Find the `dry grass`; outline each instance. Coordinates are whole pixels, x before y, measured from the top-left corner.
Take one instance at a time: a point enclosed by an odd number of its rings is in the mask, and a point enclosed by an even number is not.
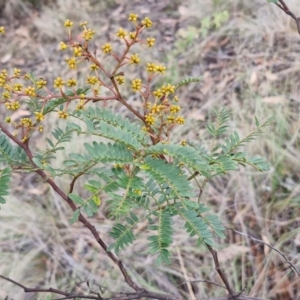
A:
[[[243,1],[185,1],[183,5],[176,2],[134,1],[125,4],[121,1],[62,1],[39,3],[41,11],[32,10],[32,5],[15,0],[7,4],[4,14],[8,27],[18,33],[8,33],[10,43],[2,44],[0,51],[2,65],[7,69],[15,66],[34,71],[37,77],[45,77],[51,81],[58,75],[66,75],[68,71],[63,64],[63,57],[58,56],[57,45],[64,35],[61,23],[68,17],[76,22],[87,20],[98,33],[97,47],[110,38],[119,26],[124,24],[128,12],[137,11],[150,16],[157,25],[151,32],[157,37],[158,45],[151,59],[164,60],[169,69],[168,80],[175,83],[187,75],[204,76],[201,85],[193,84],[181,91],[181,100],[190,119],[184,128],[177,129],[173,138],[180,139],[200,140],[205,145],[209,145],[210,139],[204,132],[205,121],[209,119],[212,108],[229,107],[234,113],[229,127],[244,136],[254,128],[254,114],[261,120],[274,116],[274,124],[265,130],[264,135],[249,146],[248,153],[265,156],[272,165],[272,170],[266,174],[259,174],[247,168],[215,180],[209,184],[202,199],[215,210],[226,224],[271,244],[279,249],[300,269],[299,255],[300,245],[300,154],[299,131],[300,94],[299,89],[300,67],[300,38],[290,18],[263,0]],[[79,224],[69,225],[70,212],[57,196],[36,182],[36,177],[15,178],[15,190],[0,212],[0,273],[30,286],[40,285],[70,290],[80,281],[89,279],[107,288],[104,296],[109,296],[111,291],[128,291],[116,267],[110,263],[89,234]],[[185,280],[204,279],[222,283],[213,269],[210,255],[204,249],[194,248],[194,241],[187,238],[183,230],[178,230],[175,237],[172,265],[156,267],[154,263],[155,259],[147,254],[145,235],[134,245],[121,253],[121,258],[132,271],[132,275],[146,287],[159,291],[164,291],[191,299],[203,299],[224,294],[224,290],[199,282],[180,285]],[[299,299],[300,282],[279,256],[268,248],[228,231],[219,249],[220,260],[232,285],[238,290],[267,299]],[[229,11],[229,20],[219,28],[213,28],[204,37],[199,22],[216,11]],[[25,295],[20,289],[2,280],[0,284],[0,299],[37,299],[38,295]],[[109,241],[108,233],[111,223],[103,214],[92,220],[104,240]],[[297,0],[289,0],[288,4],[293,12],[300,17],[300,9]],[[79,150],[84,141],[78,139],[66,152],[76,145]],[[137,98],[128,95],[128,101],[140,104]],[[58,183],[65,187],[68,181],[64,179]],[[23,11],[22,18],[17,18],[19,9]],[[77,289],[86,289],[86,284],[80,284]],[[137,229],[140,236],[145,228],[141,227]],[[57,164],[64,158],[58,157]],[[99,289],[94,283],[93,290]],[[151,58],[143,56],[145,61]],[[133,70],[133,75],[140,71]]]

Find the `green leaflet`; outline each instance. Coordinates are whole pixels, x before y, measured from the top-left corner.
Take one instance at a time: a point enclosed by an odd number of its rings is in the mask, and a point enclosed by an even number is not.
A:
[[[157,235],[155,235],[148,237],[149,242],[149,253],[160,253],[156,261],[158,265],[162,263],[171,264],[170,257],[170,253],[168,249],[173,240],[172,237],[173,234],[172,219],[171,215],[168,209],[160,209],[157,214],[158,219],[156,225],[149,225],[149,229],[157,231]]]
[[[5,204],[6,202],[4,198],[5,196],[9,195],[9,184],[11,176],[11,169],[9,168],[5,168],[2,170],[0,170],[0,204]]]
[[[5,134],[0,131],[0,163],[5,163],[14,166],[24,165],[29,163],[28,159],[24,151],[21,147],[17,146],[12,146],[12,145],[10,141],[6,136]]]
[[[171,198],[175,197],[181,199],[187,197],[193,197],[192,187],[187,179],[186,175],[181,174],[180,168],[172,164],[162,162],[162,160],[149,157],[147,157],[144,164],[141,167],[144,171],[146,173],[152,178],[156,180],[159,185],[167,184],[171,192],[169,196]]]
[[[180,145],[164,144],[158,144],[151,146],[147,149],[147,154],[157,154],[157,155],[161,154],[168,155],[176,159],[178,163],[182,163],[187,166],[187,167],[199,172],[201,174],[208,176],[210,169],[210,167],[208,163],[208,159],[206,159],[194,148],[187,145],[185,146]]]
[[[89,133],[95,135],[102,136],[120,143],[126,146],[137,150],[140,149],[149,142],[149,138],[145,131],[142,130],[140,125],[129,121],[127,118],[124,119],[119,115],[110,110],[90,107],[85,111],[78,113],[81,118],[87,125]]]
[[[202,80],[202,76],[198,77],[189,77],[185,78],[179,82],[176,86],[176,90],[180,87],[184,85],[186,85],[192,82],[200,82],[198,81]]]
[[[118,223],[114,226],[109,234],[111,236],[115,239],[115,242],[110,245],[107,250],[108,251],[115,250],[116,254],[118,254],[121,249],[123,249],[130,244],[132,244],[135,239],[135,237],[132,231],[132,230],[138,222],[140,220],[132,213],[130,213],[130,217],[125,218],[128,225],[125,226],[119,223]]]

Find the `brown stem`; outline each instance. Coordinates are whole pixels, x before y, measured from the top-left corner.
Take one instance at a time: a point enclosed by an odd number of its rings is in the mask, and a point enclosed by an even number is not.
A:
[[[217,271],[223,282],[226,287],[227,291],[228,291],[230,296],[234,298],[232,299],[238,299],[233,297],[238,296],[229,283],[226,276],[223,271],[220,267],[219,261],[218,259],[218,255],[217,251],[212,248],[209,244],[206,244],[207,247],[211,253],[213,257],[214,262],[216,271]]]

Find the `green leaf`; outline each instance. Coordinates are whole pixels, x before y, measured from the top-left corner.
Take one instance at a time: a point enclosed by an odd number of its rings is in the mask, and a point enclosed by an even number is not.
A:
[[[71,223],[69,224],[74,224],[78,219],[80,214],[80,210],[78,209],[76,209],[73,214],[69,222]]]
[[[179,82],[176,86],[176,87],[175,91],[176,90],[180,87],[184,85],[186,85],[192,82],[197,82],[201,81],[203,77],[201,76],[199,77],[189,77],[185,78]]]
[[[144,168],[144,172],[151,176],[151,178],[155,179],[159,185],[166,184],[172,193],[168,196],[171,197],[184,198],[193,196],[192,187],[187,179],[186,175],[181,174],[181,169],[177,166],[165,162],[160,159],[158,159],[147,157],[144,164],[148,168]]]
[[[173,234],[172,219],[171,215],[168,209],[160,209],[158,213],[158,218],[157,225],[153,225],[149,226],[149,229],[157,231],[157,235],[152,236],[148,237],[149,242],[149,253],[160,253],[156,261],[158,265],[162,263],[170,264],[170,253],[168,249],[173,240],[172,237]]]
[[[85,202],[82,198],[75,194],[71,193],[67,196],[74,202],[74,203],[80,205],[84,205],[85,203]]]

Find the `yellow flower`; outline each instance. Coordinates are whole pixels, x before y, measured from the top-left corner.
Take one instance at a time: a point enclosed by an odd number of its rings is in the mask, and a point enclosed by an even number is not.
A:
[[[35,88],[31,86],[27,86],[29,87],[25,88],[24,93],[29,96],[34,97],[36,96]]]
[[[153,63],[147,63],[147,72],[152,73],[156,71],[156,65]]]
[[[23,87],[24,86],[20,83],[15,83],[12,88],[14,92],[15,91],[21,91]]]
[[[129,33],[129,37],[132,41],[133,40],[136,38],[136,32],[131,32]]]
[[[111,44],[107,43],[106,44],[102,46],[102,49],[104,53],[110,53],[112,51],[112,47]]]
[[[63,111],[58,111],[59,117],[59,118],[66,119],[67,119],[68,115],[69,114]]]
[[[123,76],[118,76],[115,78],[119,85],[122,85],[125,81],[125,77]]]
[[[119,29],[116,35],[120,38],[125,38],[125,37],[127,33],[123,28],[119,28]]]
[[[47,82],[47,81],[41,78],[42,79],[39,79],[36,83],[38,89],[40,89],[46,86]]]
[[[14,68],[14,77],[19,78],[20,76],[21,70],[20,69]]]
[[[25,81],[26,80],[29,80],[30,78],[30,74],[28,73],[27,72],[24,76]]]
[[[32,120],[29,118],[21,118],[20,124],[23,125],[23,126],[28,128],[32,126]]]
[[[171,113],[174,114],[180,111],[181,107],[177,105],[171,105],[170,110]]]
[[[5,99],[9,99],[10,97],[10,93],[8,91],[4,91],[6,92],[2,93],[2,97]]]
[[[77,80],[73,78],[69,79],[67,82],[67,86],[70,87],[78,85],[77,84]]]
[[[95,85],[98,81],[99,82],[98,78],[95,76],[88,76],[87,78],[87,82],[86,80],[87,84]]]
[[[95,71],[99,69],[99,68],[96,64],[92,64],[91,66],[90,64],[90,69],[93,71]]]
[[[128,20],[130,21],[134,21],[132,22],[137,21],[138,15],[133,13],[130,13]]]
[[[155,40],[155,38],[147,38],[147,43],[149,48],[150,47],[154,46]]]
[[[43,121],[45,117],[44,116],[41,112],[35,112],[36,120],[38,122]]]
[[[89,23],[86,21],[84,21],[80,23],[80,26],[83,27],[87,25]]]
[[[43,126],[41,124],[38,128],[38,131],[43,132]]]
[[[157,89],[159,90],[155,90],[153,93],[154,96],[158,98],[161,98],[164,94],[161,89]]]
[[[64,26],[67,27],[72,27],[73,26],[73,22],[68,19],[64,22]]]
[[[145,116],[145,120],[146,124],[152,126],[150,125],[154,125],[155,121],[155,118],[152,113],[150,113]]]
[[[11,117],[6,117],[5,120],[6,123],[11,123]]]
[[[162,74],[164,74],[164,73],[166,69],[166,67],[161,65],[157,65],[156,67],[156,71]]]
[[[133,54],[132,56],[131,54],[130,61],[130,62],[134,64],[138,64],[140,61],[140,57],[139,59],[138,54]]]
[[[61,77],[57,77],[54,81],[54,88],[60,88],[65,84],[65,80],[64,82]]]
[[[180,124],[184,124],[185,122],[184,118],[179,116],[175,118],[174,121],[175,123]]]
[[[67,49],[67,45],[65,43],[61,41],[60,44],[60,50],[64,50]]]
[[[152,25],[152,21],[147,17],[145,17],[143,21],[142,19],[142,26],[143,24],[146,28],[150,28]]]
[[[12,110],[16,110],[20,108],[20,103],[18,101],[14,101],[16,102],[11,103],[11,108]]]
[[[141,79],[136,79],[132,81],[132,89],[135,91],[137,91],[141,89]]]
[[[1,34],[5,34],[5,29],[2,25],[2,27],[0,27],[0,32]]]
[[[76,69],[76,60],[73,56],[72,58],[66,59],[67,64],[68,64],[70,69]]]
[[[73,52],[75,57],[83,56],[82,55],[83,51],[81,47],[79,46],[77,46],[73,48]]]
[[[91,40],[93,37],[95,33],[95,31],[89,28],[87,30],[86,28],[83,32],[83,38],[87,41]]]
[[[175,86],[171,86],[169,83],[167,86],[164,86],[163,85],[162,90],[164,94],[170,93],[174,93],[175,91],[176,86],[175,88]]]

